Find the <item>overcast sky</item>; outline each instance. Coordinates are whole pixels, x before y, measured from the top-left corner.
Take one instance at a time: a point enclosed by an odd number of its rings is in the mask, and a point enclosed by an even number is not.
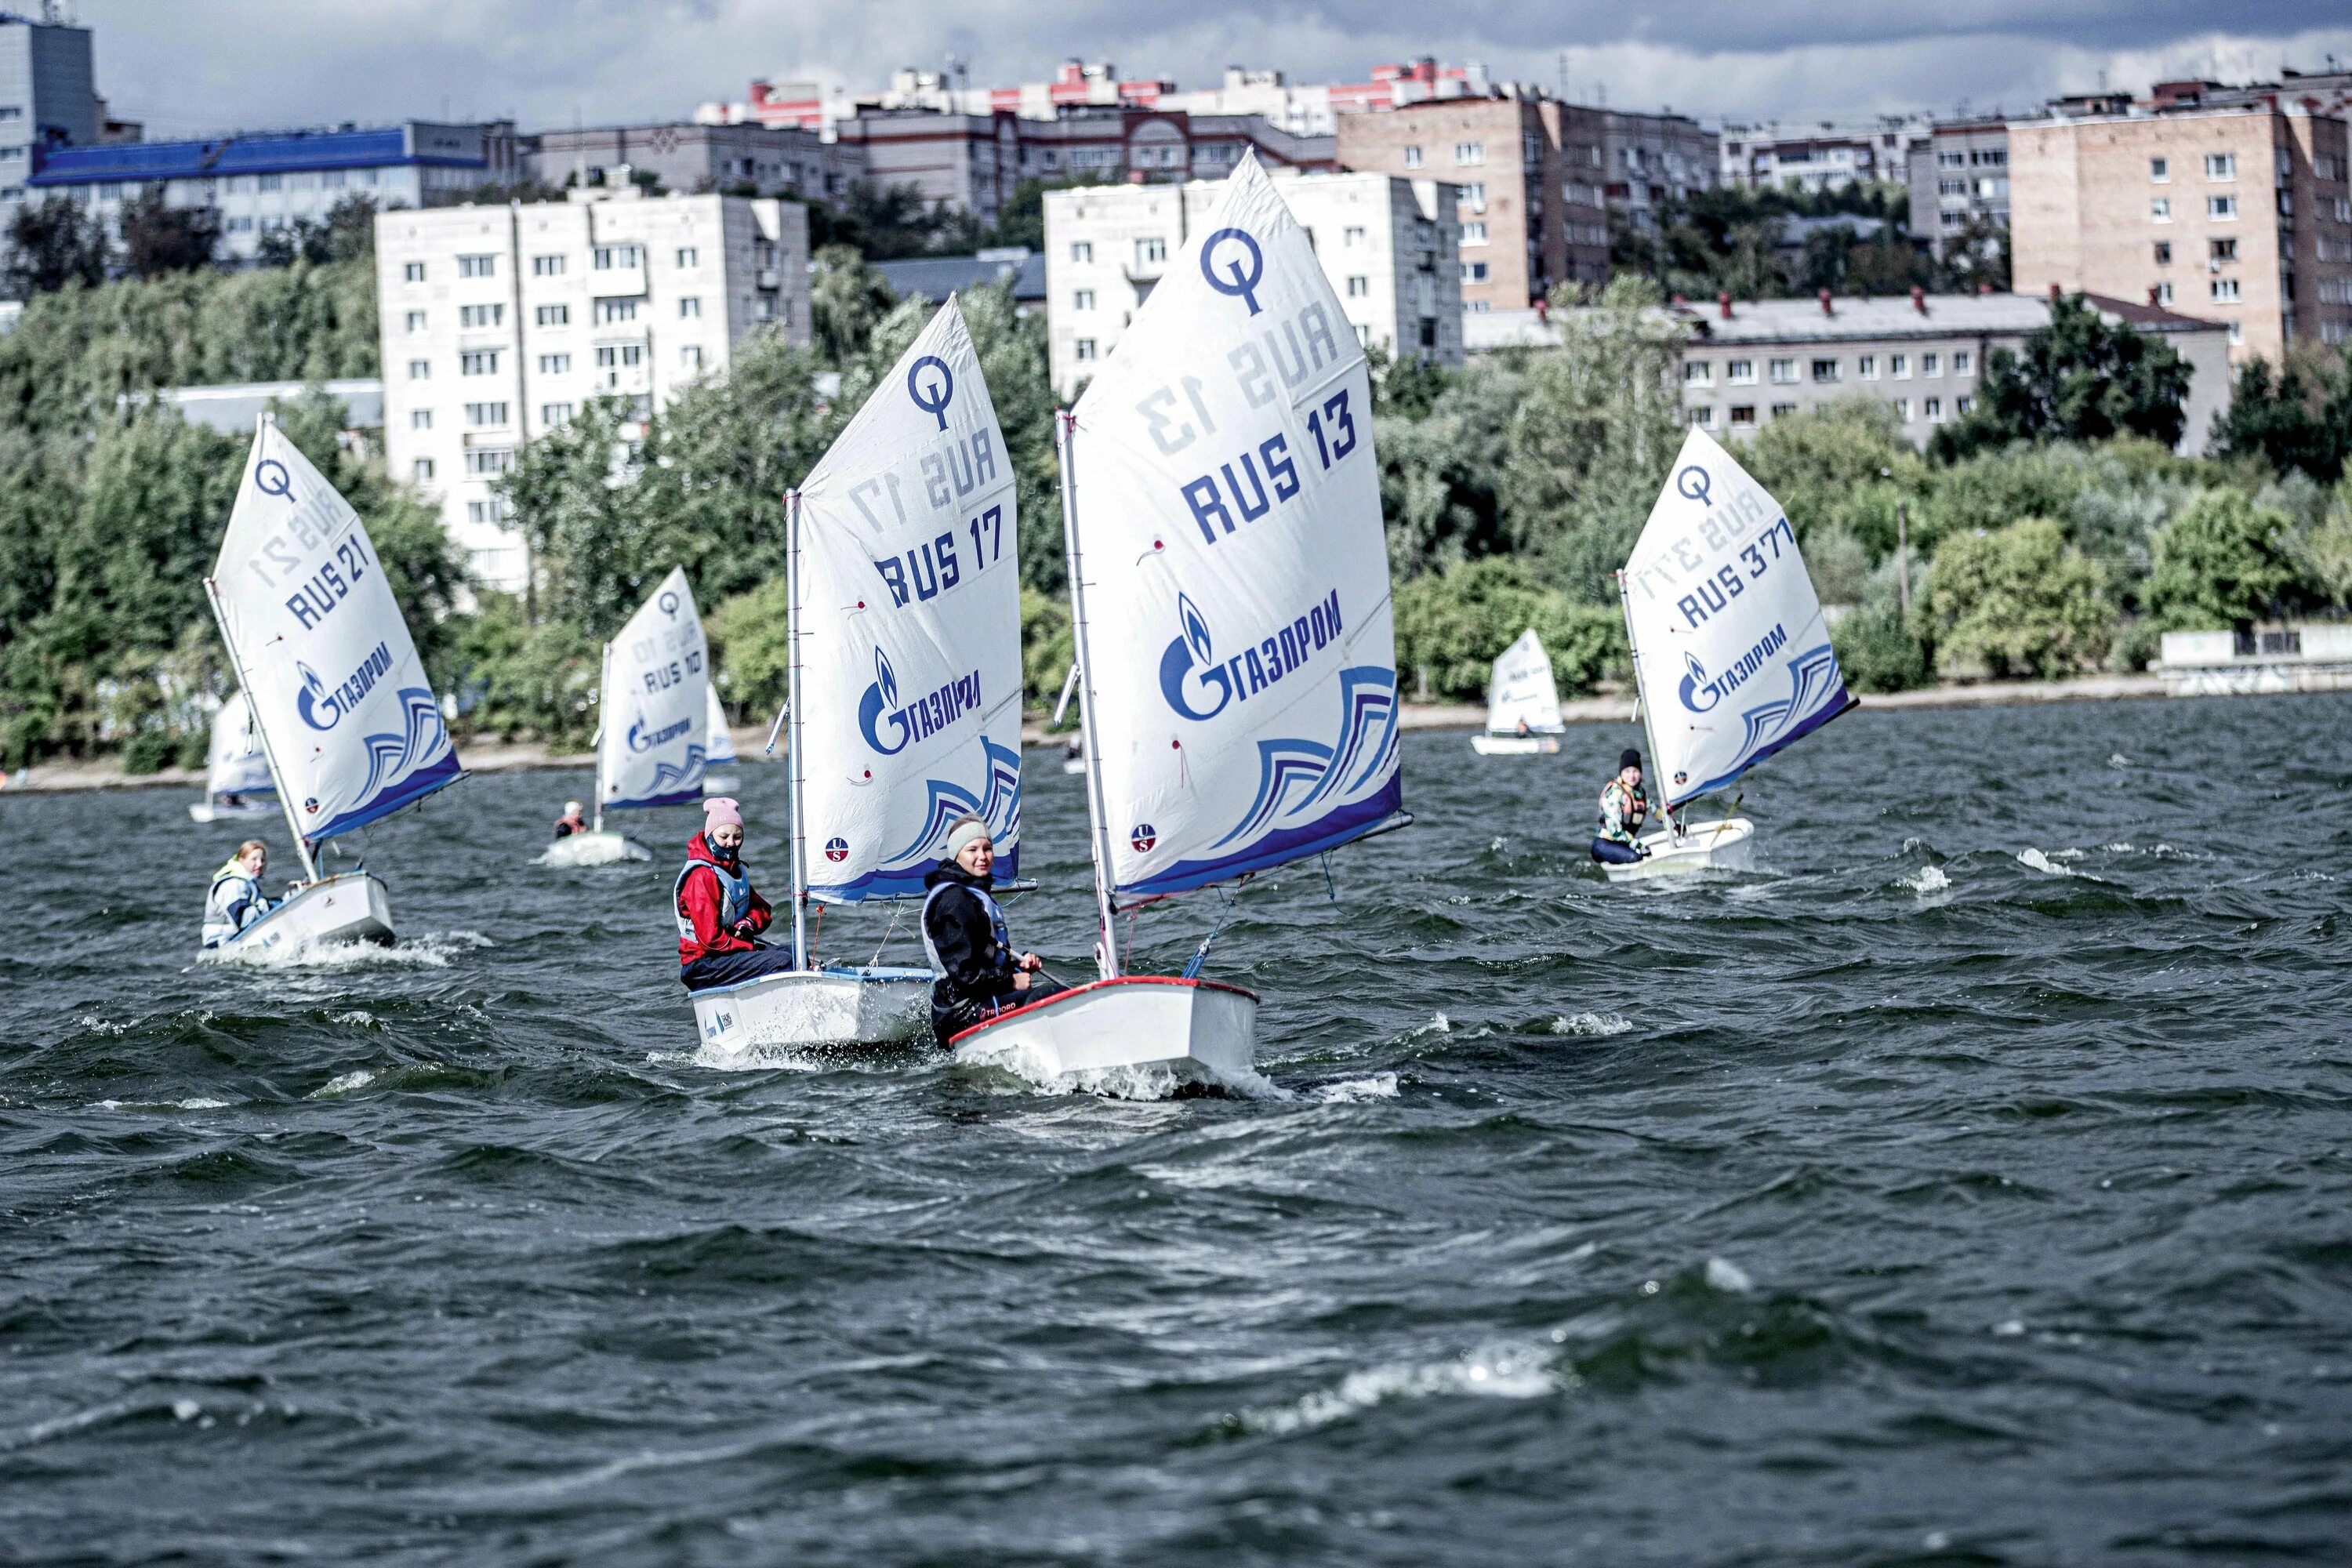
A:
[[[1927,6],[1878,0],[1688,0],[1670,7],[1603,0],[1370,0],[1352,5],[1219,0],[64,0],[96,34],[98,82],[120,116],[147,121],[151,139],[247,128],[512,114],[525,128],[685,117],[705,100],[740,100],[751,78],[879,88],[896,66],[936,67],[951,52],[969,62],[974,85],[1044,79],[1064,56],[1113,59],[1124,75],[1171,77],[1184,87],[1214,85],[1225,64],[1280,67],[1299,82],[1363,81],[1373,63],[1431,55],[1629,108],[1669,107],[1712,121],[1789,119],[1921,109],[2022,110],[2055,93],[2108,86],[2140,90],[2159,75],[2271,80],[2282,63],[2319,70],[2330,53],[2352,61],[2352,0],[1948,0]]]

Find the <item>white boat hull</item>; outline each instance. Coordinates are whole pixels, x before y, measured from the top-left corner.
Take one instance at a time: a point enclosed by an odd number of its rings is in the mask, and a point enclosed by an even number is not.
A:
[[[231,805],[200,801],[189,804],[188,810],[192,821],[200,824],[208,824],[252,816],[276,815],[279,809],[275,800]]]
[[[572,868],[650,860],[651,853],[646,847],[616,831],[593,831],[572,834],[554,841],[538,861],[544,866]]]
[[[1189,1067],[1236,1084],[1254,1076],[1256,995],[1246,990],[1220,983],[1164,976],[1125,976],[1080,985],[958,1034],[950,1043],[959,1063],[1018,1058],[1034,1077],[1048,1078],[1115,1068]]]
[[[288,952],[301,948],[365,941],[388,945],[394,941],[385,885],[373,874],[362,871],[328,878],[305,887],[251,925],[207,952],[225,955]]]
[[[740,983],[689,993],[704,1048],[720,1053],[763,1046],[798,1046],[902,1042],[928,1034],[933,974],[927,969],[842,967],[771,973]]]
[[[1062,769],[1066,775],[1083,775],[1086,771],[1086,764],[1083,758],[1066,758],[1063,763]]]
[[[1664,832],[1643,837],[1639,843],[1650,852],[1645,859],[1627,865],[1603,864],[1602,868],[1611,882],[1636,881],[1697,871],[1748,869],[1752,864],[1755,827],[1751,820],[1736,817],[1689,826],[1680,845]]]
[[[1471,742],[1474,752],[1481,755],[1518,755],[1558,754],[1561,749],[1559,737],[1549,734],[1534,734],[1530,735],[1480,733],[1473,736]]]

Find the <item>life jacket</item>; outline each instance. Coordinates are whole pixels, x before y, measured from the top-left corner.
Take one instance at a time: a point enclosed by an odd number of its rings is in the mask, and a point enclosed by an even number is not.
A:
[[[949,972],[929,927],[928,918],[933,904],[941,894],[952,889],[961,889],[978,899],[987,917],[996,948],[1000,968],[1004,965],[1011,952],[1009,928],[1003,910],[987,891],[968,882],[944,881],[931,889],[926,897],[919,920],[926,953],[936,980],[949,979]]]
[[[267,910],[268,901],[258,880],[245,869],[234,858],[215,872],[209,888],[202,931],[203,946],[214,947],[236,935]]]
[[[1648,803],[1643,790],[1638,786],[1628,790],[1621,779],[1612,777],[1604,787],[1600,799],[1596,836],[1614,842],[1632,843],[1638,837],[1646,818]],[[1612,795],[1624,799],[1622,826],[1612,820]]]
[[[694,942],[698,935],[680,906],[687,878],[698,869],[710,869],[718,879],[721,892],[719,927],[722,932],[731,932],[735,925],[750,915],[752,888],[747,868],[742,866],[740,858],[733,872],[713,860],[689,857],[675,879],[673,890],[673,913],[681,941]]]

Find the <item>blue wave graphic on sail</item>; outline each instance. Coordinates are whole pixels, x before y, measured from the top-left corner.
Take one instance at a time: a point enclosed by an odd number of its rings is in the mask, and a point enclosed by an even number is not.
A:
[[[936,859],[936,850],[949,824],[963,815],[975,815],[989,826],[991,837],[1004,846],[1016,836],[1020,818],[1021,769],[1019,753],[982,736],[981,741],[987,773],[984,782],[977,792],[951,781],[926,779],[927,802],[923,825],[912,839],[883,862],[882,869],[905,867],[919,861]]]
[[[656,762],[650,793],[656,796],[698,788],[705,767],[705,753],[702,748],[688,745],[683,764],[674,766],[667,762]]]
[[[405,728],[402,734],[370,734],[362,742],[371,761],[368,778],[358,797],[362,808],[414,772],[428,764],[449,747],[449,738],[437,703],[429,690],[405,687],[399,691]]]
[[[1334,744],[1293,738],[1266,739],[1257,742],[1261,773],[1255,797],[1236,825],[1211,847],[1220,848],[1254,835],[1279,818],[1293,818],[1338,793],[1353,794],[1393,763],[1397,743],[1394,670],[1382,667],[1352,667],[1341,671],[1339,727]]]
[[[1840,686],[1833,649],[1826,643],[1792,657],[1788,665],[1791,683],[1790,695],[1742,711],[1746,731],[1742,746],[1742,753],[1750,752],[1776,737],[1794,719],[1810,713],[1828,693]]]

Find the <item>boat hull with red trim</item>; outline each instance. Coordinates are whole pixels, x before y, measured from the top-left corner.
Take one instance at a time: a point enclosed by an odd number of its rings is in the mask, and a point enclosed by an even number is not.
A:
[[[1121,1068],[1165,1067],[1203,1072],[1232,1083],[1254,1076],[1256,994],[1223,983],[1170,976],[1123,976],[1088,983],[1012,1011],[955,1036],[950,1043],[959,1062],[1009,1060],[1040,1079]]]
[[[928,1030],[932,979],[929,970],[872,966],[828,966],[821,969],[776,972],[729,985],[709,987],[689,993],[704,1049],[719,1055],[753,1047],[893,1043],[917,1038]]]

